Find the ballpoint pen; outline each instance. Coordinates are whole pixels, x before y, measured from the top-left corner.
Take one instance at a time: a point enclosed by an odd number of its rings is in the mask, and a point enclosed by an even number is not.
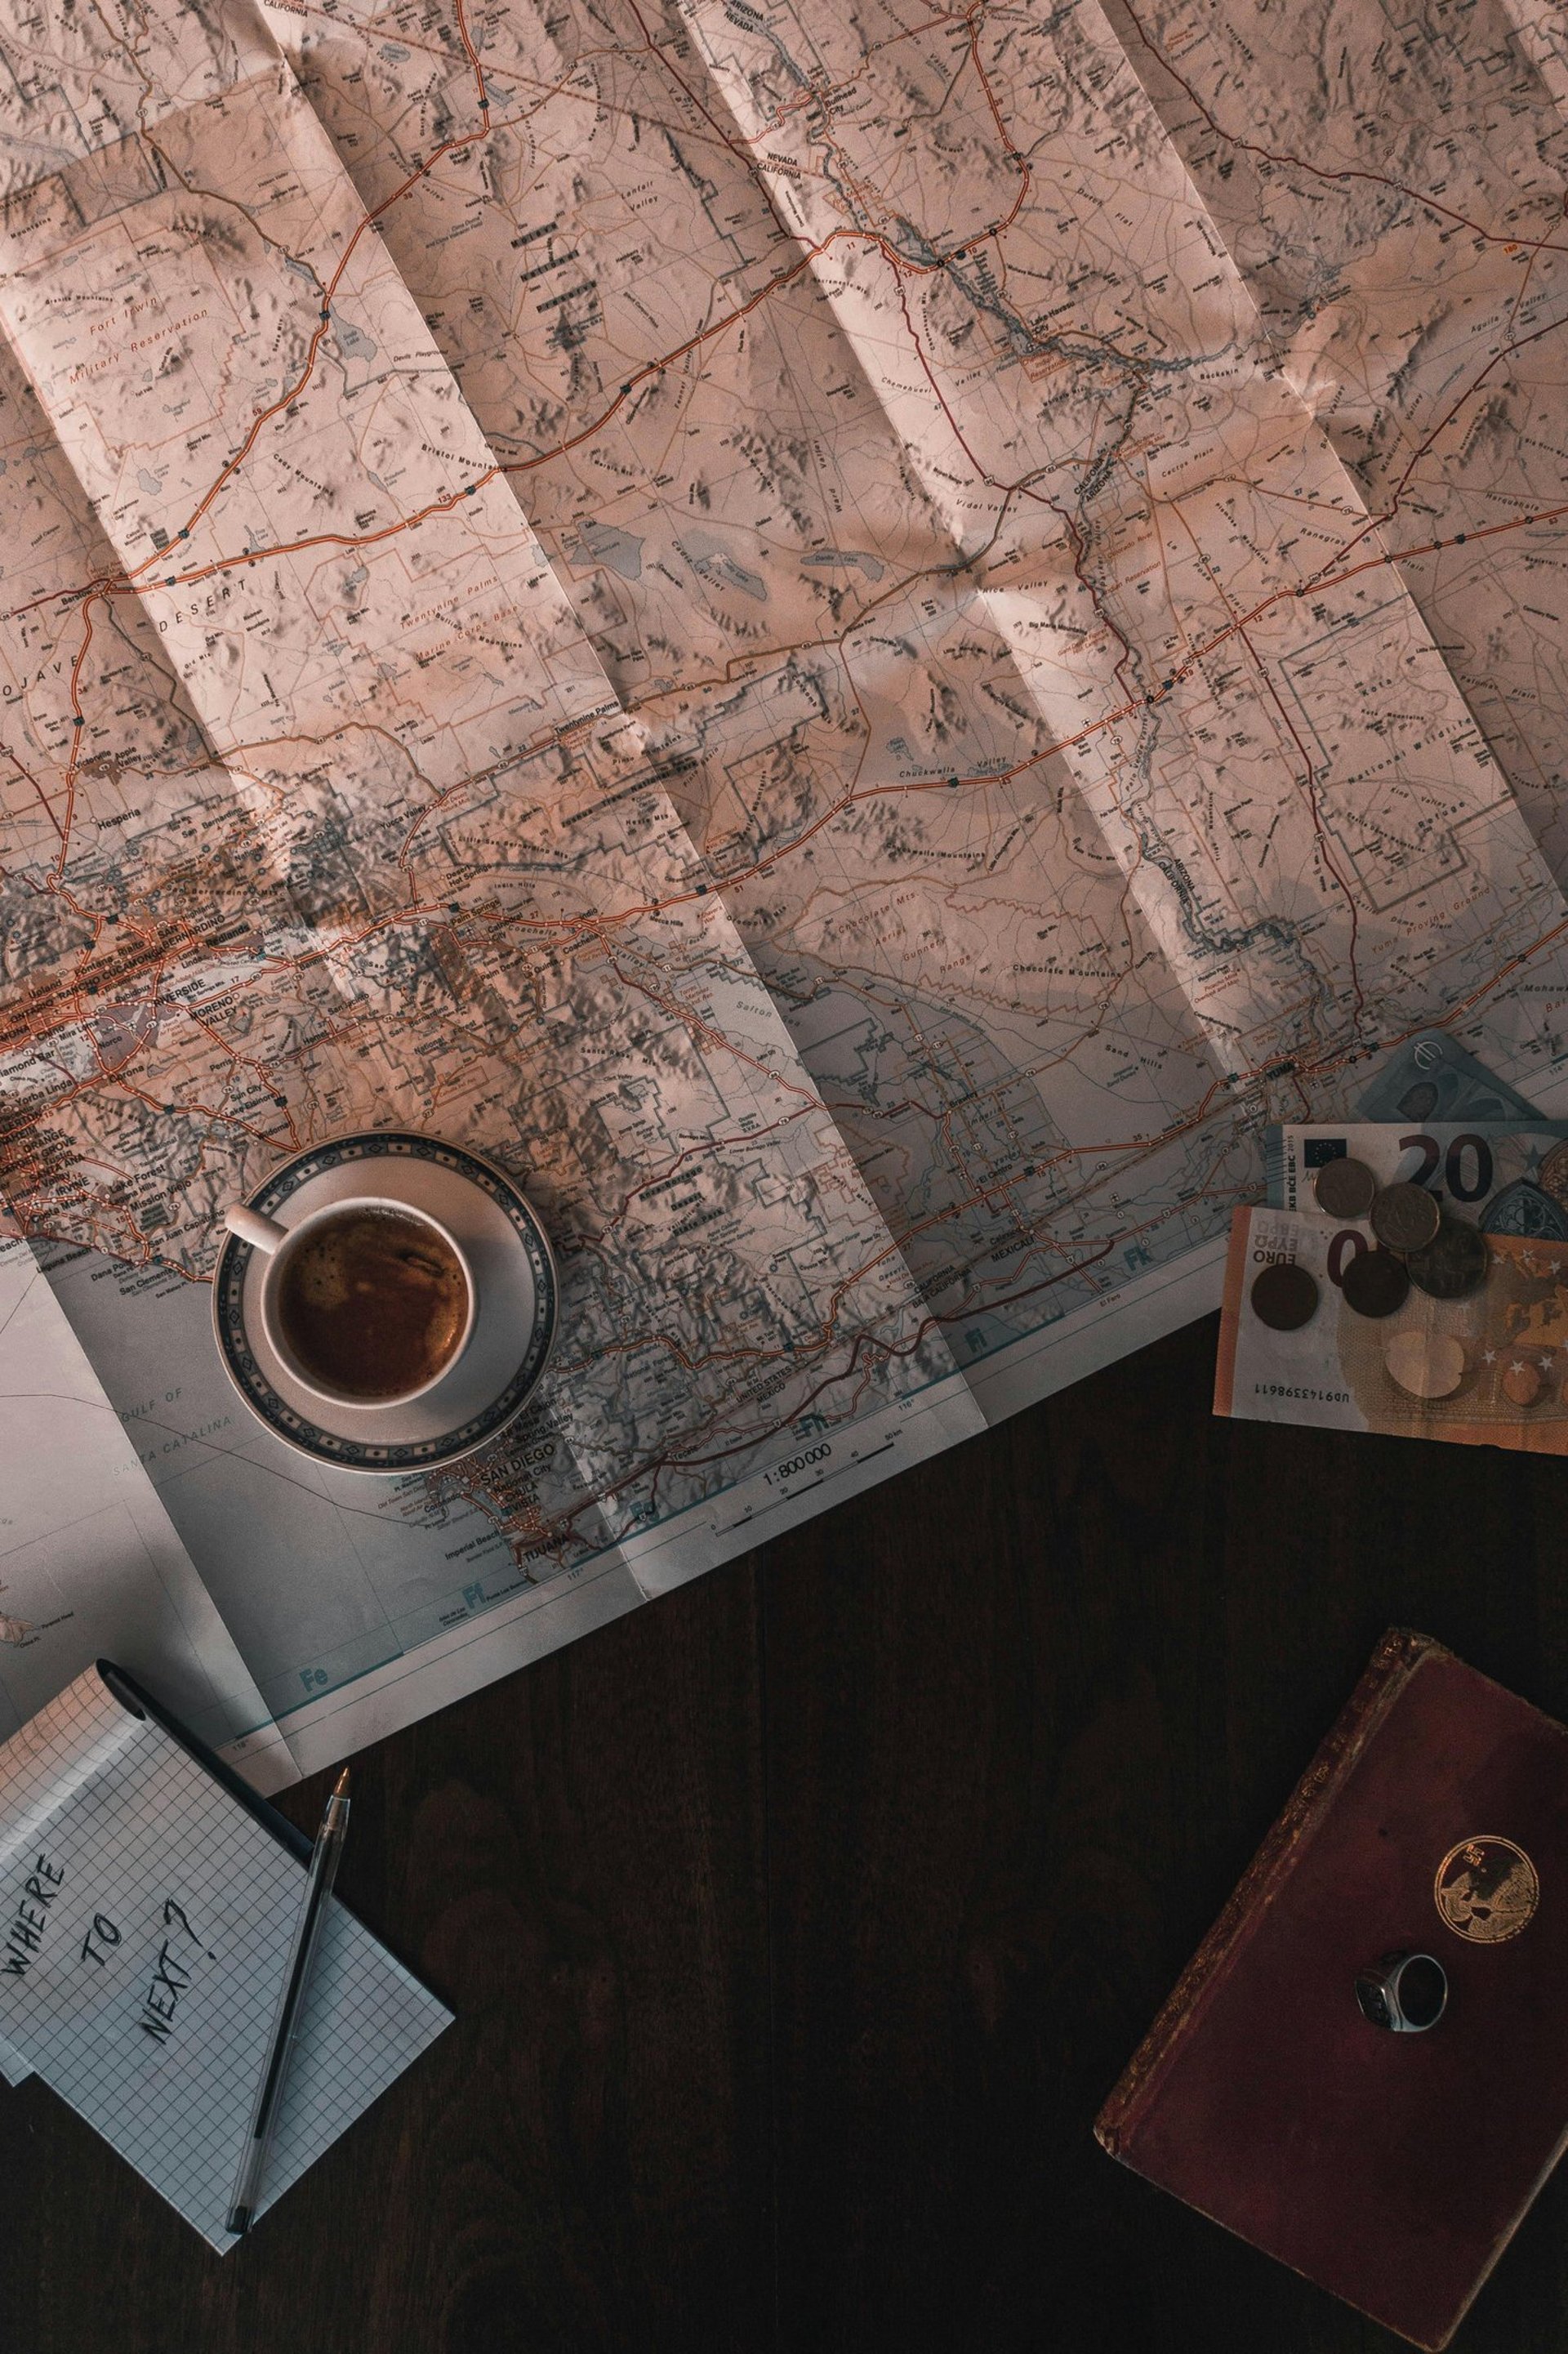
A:
[[[285,2084],[290,2053],[302,2009],[312,1963],[340,1859],[348,1816],[348,1769],[344,1766],[327,1801],[307,1873],[305,1888],[227,2222],[229,2232],[245,2234],[253,2220],[262,2176]]]

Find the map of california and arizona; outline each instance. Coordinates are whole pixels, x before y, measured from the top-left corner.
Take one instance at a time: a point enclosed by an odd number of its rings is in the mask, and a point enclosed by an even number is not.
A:
[[[626,0],[175,6],[12,16],[0,36],[0,1201],[29,1331],[90,1361],[127,1475],[151,1483],[297,1757],[329,1714],[377,1730],[957,1438],[1214,1303],[1230,1211],[1258,1192],[1262,1125],[1353,1104],[1378,1055],[1437,1023],[1548,1111],[1561,1108],[1567,933],[1568,42],[1547,0],[1428,9],[1208,0],[952,8]],[[474,1466],[377,1488],[299,1465],[238,1414],[211,1351],[206,1299],[223,1206],[285,1156],[339,1130],[396,1122],[492,1153],[527,1182],[562,1256],[563,1340],[535,1410]],[[0,1549],[6,1625],[46,1627],[57,1533],[40,1520]],[[14,1360],[0,1395],[39,1394]]]

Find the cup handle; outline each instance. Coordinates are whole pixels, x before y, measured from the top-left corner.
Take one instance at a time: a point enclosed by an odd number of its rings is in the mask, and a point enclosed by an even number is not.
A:
[[[268,1256],[276,1251],[287,1237],[289,1230],[242,1204],[229,1205],[224,1214],[224,1223],[228,1231]]]

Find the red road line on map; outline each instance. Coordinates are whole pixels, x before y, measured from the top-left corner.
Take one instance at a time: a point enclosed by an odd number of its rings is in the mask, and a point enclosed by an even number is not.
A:
[[[1340,562],[1372,531],[1383,528],[1398,514],[1410,479],[1418,464],[1467,403],[1482,387],[1494,368],[1515,353],[1568,325],[1568,316],[1552,320],[1531,334],[1502,345],[1437,421],[1412,454],[1397,480],[1384,506],[1377,514],[1369,514],[1364,523],[1353,533],[1334,562]],[[1482,536],[1481,531],[1466,535],[1467,538]]]
[[[60,828],[60,846],[53,875],[57,883],[63,883],[74,816],[77,779],[86,721],[80,708],[79,687],[81,674],[93,635],[92,608],[95,599],[90,594],[81,603],[82,636],[69,678],[68,700],[72,716],[71,747],[65,777],[65,808]]]
[[[443,157],[471,144],[489,128],[489,108],[479,62],[471,42],[459,0],[458,17],[463,41],[478,79],[482,124],[442,142],[377,206],[365,213],[355,228],[323,291],[320,316],[309,342],[302,367],[292,386],[256,416],[238,450],[233,453],[189,515],[181,535],[186,535],[214,503],[223,487],[248,458],[263,427],[299,398],[313,373],[320,348],[331,323],[327,312],[362,238],[397,200],[431,171]],[[126,574],[131,581],[166,558],[166,551],[156,551]]]
[[[7,757],[37,797],[48,821],[63,842],[64,829],[51,801],[40,782],[24,764],[9,745],[3,748]]]
[[[455,16],[461,38],[474,75],[483,130],[489,131],[490,123],[490,110],[481,62],[469,31],[463,0],[454,0]]]
[[[1143,697],[1133,697],[1010,768],[960,778],[960,785],[974,789],[1010,783],[1044,763],[1118,726],[1139,711],[1166,702],[1202,662],[1277,605],[1337,588],[1366,572],[1568,515],[1568,502],[1561,505],[1396,551],[1383,551],[1333,573],[1319,573],[1308,582],[1276,590],[1196,647],[1171,673],[1172,684]],[[853,785],[805,828],[761,859],[726,874],[720,880],[726,886],[753,880],[794,854],[859,800],[952,790],[948,779],[932,779],[869,786]],[[615,922],[690,903],[706,893],[705,885],[621,911]],[[554,921],[535,928],[557,929]]]
[[[1213,133],[1227,144],[1277,164],[1325,182],[1362,181],[1387,187],[1450,221],[1464,227],[1488,242],[1520,250],[1568,252],[1568,243],[1557,243],[1544,237],[1538,239],[1488,229],[1469,217],[1442,204],[1425,193],[1390,175],[1362,167],[1327,168],[1312,164],[1290,151],[1274,151],[1226,129],[1148,32],[1131,0],[1121,0],[1140,40],[1161,68],[1184,92]]]
[[[146,587],[193,585],[228,572],[325,546],[356,548],[376,545],[418,526],[432,515],[456,511],[469,495],[500,476],[531,472],[565,455],[601,433],[639,387],[747,317],[759,305],[810,270],[818,255],[843,237],[864,239],[879,247],[884,241],[868,232],[839,229],[768,281],[743,305],[713,323],[660,358],[644,363],[594,420],[551,450],[523,460],[495,461],[462,487],[376,531],[360,534],[322,533],[222,558],[136,585],[151,567],[170,561],[167,546],[116,578],[90,584],[87,589],[54,593],[32,601],[37,605],[101,593],[142,593]],[[293,388],[257,419],[250,433],[191,514],[187,531],[209,507],[220,489],[249,454],[260,426],[299,395],[311,370],[309,363]],[[323,322],[313,341],[313,349],[325,327]],[[364,228],[376,216],[368,215],[359,227]],[[13,618],[33,607],[16,608]]]

